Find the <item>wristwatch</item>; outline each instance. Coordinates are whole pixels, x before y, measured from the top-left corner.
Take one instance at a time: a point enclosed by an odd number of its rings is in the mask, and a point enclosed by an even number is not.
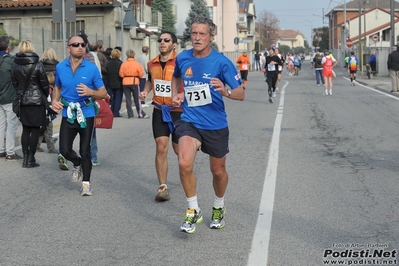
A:
[[[230,97],[232,93],[231,89],[226,89],[228,94],[227,98],[228,97]]]

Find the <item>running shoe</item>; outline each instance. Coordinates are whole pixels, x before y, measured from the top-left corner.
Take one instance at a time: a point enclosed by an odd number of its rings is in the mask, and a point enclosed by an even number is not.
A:
[[[210,228],[213,229],[221,229],[225,227],[225,222],[224,217],[226,210],[225,208],[217,208],[213,207],[212,214],[212,220],[210,224]]]
[[[92,161],[92,165],[95,166],[96,166],[100,165],[100,161]]]
[[[66,159],[62,156],[64,155],[59,154],[57,158],[57,160],[59,164],[59,168],[62,170],[69,170],[68,164]]]
[[[276,96],[276,92],[273,92],[272,97],[275,98]]]
[[[83,177],[81,166],[81,165],[77,166],[73,166],[72,182],[78,182],[82,181]]]
[[[184,217],[184,221],[180,228],[181,231],[186,233],[191,234],[195,233],[196,229],[196,225],[201,223],[203,220],[203,218],[201,210],[199,208],[198,212],[194,209],[192,209],[188,208],[183,216]]]
[[[90,184],[84,183],[82,183],[81,192],[81,196],[89,196],[93,195],[93,191]]]
[[[164,184],[159,186],[157,193],[155,197],[155,201],[162,202],[162,201],[166,201],[170,200],[169,192],[167,188],[167,185]]]
[[[271,97],[269,97],[269,102],[272,103],[273,103],[273,98]]]

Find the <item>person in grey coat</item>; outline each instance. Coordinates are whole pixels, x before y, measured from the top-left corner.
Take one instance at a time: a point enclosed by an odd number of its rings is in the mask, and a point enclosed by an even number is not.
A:
[[[391,92],[398,92],[399,90],[399,53],[397,49],[397,46],[393,46],[391,49],[391,53],[388,56],[387,65],[388,71],[389,69],[392,84],[392,88]]]
[[[16,115],[13,111],[13,102],[16,95],[16,92],[12,84],[11,77],[11,68],[15,58],[9,54],[11,47],[9,36],[1,36],[0,39],[0,141],[0,158],[6,158],[6,161],[13,161],[21,159],[23,158],[15,152],[15,142],[18,123],[18,119]]]

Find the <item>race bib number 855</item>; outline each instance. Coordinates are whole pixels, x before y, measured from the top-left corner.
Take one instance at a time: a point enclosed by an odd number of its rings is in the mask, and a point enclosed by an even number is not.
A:
[[[201,85],[193,86],[184,88],[185,93],[185,97],[189,107],[202,106],[212,103],[212,100],[210,91],[209,84],[203,84]]]
[[[167,97],[171,97],[171,82],[169,81],[167,81],[155,79],[154,82],[154,92],[156,96]]]

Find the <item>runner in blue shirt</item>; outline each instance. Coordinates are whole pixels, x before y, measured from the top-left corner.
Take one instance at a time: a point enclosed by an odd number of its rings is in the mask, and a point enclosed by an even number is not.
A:
[[[94,99],[105,99],[107,95],[100,73],[96,66],[89,61],[83,58],[87,44],[78,36],[71,36],[68,41],[67,49],[71,56],[56,65],[56,79],[53,93],[52,108],[57,112],[62,111],[62,118],[59,136],[60,152],[67,160],[72,162],[74,166],[72,178],[73,183],[82,181],[81,196],[89,196],[93,194],[90,182],[90,178],[92,166],[91,158],[90,145],[94,124],[94,118],[96,114]],[[80,136],[80,157],[73,149],[73,141],[78,133]]]
[[[210,228],[219,229],[225,226],[224,216],[225,212],[224,197],[228,182],[228,174],[226,170],[226,156],[229,150],[228,145],[229,132],[226,113],[222,96],[237,100],[244,100],[245,94],[240,76],[231,61],[223,55],[213,50],[210,45],[216,33],[216,25],[208,18],[196,17],[191,24],[191,40],[193,44],[193,49],[185,51],[178,55],[171,85],[173,94],[172,103],[183,108],[183,113],[180,120],[175,123],[176,134],[179,138],[178,145],[178,150],[180,177],[185,193],[188,206],[184,217],[184,221],[180,228],[182,232],[191,234],[195,232],[197,223],[201,223],[203,219],[201,210],[198,205],[196,190],[196,178],[193,170],[196,153],[199,148],[210,156],[210,167],[213,177],[213,185],[215,194]],[[184,87],[184,92],[178,93],[179,88],[183,81]]]
[[[295,74],[293,74],[297,76],[299,75],[299,71],[301,67],[301,58],[297,52],[296,55],[294,57],[294,68]]]

